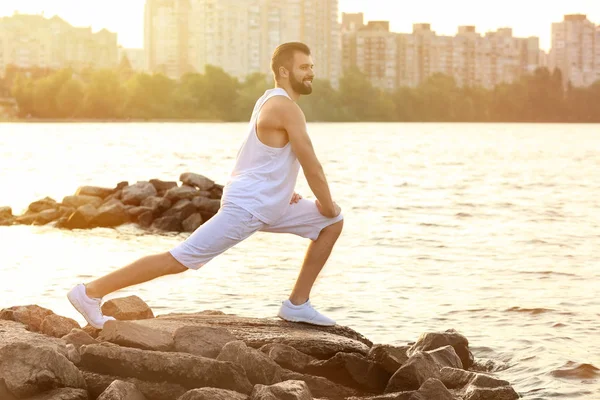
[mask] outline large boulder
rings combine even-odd
[[[68,334],[62,337],[62,338],[67,344],[71,344],[75,346],[78,350],[81,346],[91,344],[95,344],[99,343],[86,332],[81,329],[76,328],[71,330]]]
[[[108,188],[93,186],[80,186],[75,193],[75,195],[83,195],[90,196],[99,197],[103,199],[115,192],[115,188]]]
[[[91,205],[95,208],[99,207],[103,203],[103,199],[101,197],[84,195],[77,195],[73,196],[67,196],[63,198],[62,205],[64,206],[71,207],[77,209],[83,206],[87,205]]]
[[[303,353],[290,346],[279,343],[270,343],[261,347],[260,350],[282,367],[294,371],[301,372],[305,371],[307,366],[312,362],[317,360],[313,357]]]
[[[171,208],[172,203],[169,199],[162,197],[152,196],[143,200],[140,205],[147,208],[151,209],[156,216],[160,215],[167,210]]]
[[[54,314],[53,311],[36,305],[27,305],[25,306],[14,306],[0,311],[0,319],[18,322],[24,325],[29,331],[38,332],[41,330],[42,323],[47,316]]]
[[[291,381],[291,380],[268,386],[259,384],[255,386],[250,396],[250,400],[312,400],[313,398],[309,388],[308,387],[305,382],[299,381]]]
[[[309,388],[313,396],[334,399],[344,399],[350,396],[358,395],[359,391],[333,382],[323,377],[319,376],[304,374],[283,369],[282,376],[283,381],[294,380],[305,382]]]
[[[204,221],[201,214],[199,213],[195,213],[184,219],[182,223],[182,227],[184,232],[189,232],[189,233],[193,232],[197,229],[202,225]]]
[[[376,344],[371,347],[368,354],[368,359],[378,364],[391,374],[394,374],[408,359],[407,351],[411,346],[404,346],[400,347],[382,344]]]
[[[175,351],[188,353],[194,355],[212,358],[217,358],[222,349],[226,344],[238,340],[235,336],[231,335],[227,329],[219,327],[193,326],[184,326],[175,330],[173,334],[174,347]]]
[[[180,181],[184,184],[190,186],[196,187],[201,191],[207,191],[211,189],[215,184],[215,182],[204,176],[199,174],[187,172],[180,175]]]
[[[41,325],[40,329],[41,333],[58,338],[61,338],[66,335],[72,330],[76,328],[80,328],[80,325],[73,319],[58,315],[54,314],[50,314],[45,317]]]
[[[220,361],[229,361],[242,366],[246,372],[248,378],[252,384],[261,384],[270,385],[276,383],[281,382],[281,367],[263,353],[255,349],[247,347],[243,341],[234,341],[225,345],[216,359]]]
[[[162,331],[145,326],[137,324],[131,321],[107,321],[97,339],[101,341],[109,342],[123,346],[149,350],[168,351],[173,347],[173,339],[171,335]]]
[[[132,205],[139,206],[143,200],[149,197],[157,195],[157,191],[153,185],[149,182],[137,182],[136,184],[128,186],[122,189],[122,194],[121,199],[124,204],[128,205]]]
[[[170,232],[180,232],[183,230],[182,223],[183,221],[177,216],[167,216],[165,217],[161,217],[156,219],[152,222],[151,227],[154,231],[155,230]]]
[[[45,198],[35,201],[29,205],[27,213],[39,213],[42,211],[50,209],[57,209],[59,206],[57,202],[53,199],[49,197],[45,197]]]
[[[228,362],[223,362],[188,354],[151,351],[115,346],[93,345],[81,346],[81,367],[87,370],[103,374],[114,374],[124,377],[131,377],[143,380],[156,381],[166,381],[184,386],[189,389],[205,387],[214,387],[228,389],[248,394],[252,388],[244,370],[241,366]]]
[[[169,210],[165,211],[162,215],[163,217],[176,216],[179,220],[183,221],[196,212],[196,208],[189,199],[183,199],[176,202]]]
[[[26,343],[37,348],[47,348],[60,354],[67,356],[68,352],[64,341],[57,338],[51,337],[28,330],[26,326],[17,322],[5,320],[0,320],[0,348],[12,344],[25,342]]]
[[[45,225],[58,219],[63,215],[61,211],[57,209],[48,209],[38,213],[33,223],[35,225]]]
[[[27,400],[89,400],[87,391],[83,389],[65,388],[59,388],[61,389],[56,389],[31,397],[27,398]],[[6,399],[0,395],[0,399],[5,400],[12,400],[10,399]]]
[[[375,363],[367,359],[361,354],[338,353],[329,360],[311,362],[305,369],[308,374],[323,376],[333,381],[346,386],[367,391],[378,392],[383,392],[389,379],[391,374]]]
[[[440,379],[440,369],[432,355],[426,352],[418,352],[413,354],[405,364],[398,369],[390,379],[385,389],[385,393],[399,392],[419,389],[424,382],[431,378]]]
[[[151,179],[149,182],[154,186],[158,193],[165,192],[170,189],[178,186],[177,182],[173,181],[163,181],[159,179]]]
[[[12,208],[10,207],[0,207],[0,221],[3,220],[13,219]]]
[[[190,200],[200,195],[201,194],[199,190],[193,187],[189,186],[182,186],[180,187],[174,187],[170,189],[166,192],[164,197],[175,203],[180,200],[184,200],[185,199]]]
[[[103,393],[99,396],[97,400],[147,400],[145,396],[140,392],[134,384],[129,382],[125,382],[121,380],[116,380],[111,383]]]
[[[215,214],[219,211],[221,205],[221,201],[217,199],[212,199],[204,197],[196,197],[192,200],[192,204],[200,211]]]
[[[469,343],[467,338],[451,328],[444,332],[431,332],[422,334],[417,341],[408,351],[409,356],[421,351],[429,351],[449,345],[453,347],[456,353],[459,357],[462,363],[463,369],[469,369],[473,365],[474,359],[473,355],[469,349]]]
[[[134,378],[120,377],[110,375],[106,375],[83,370],[83,375],[87,385],[88,391],[90,395],[90,399],[97,399],[116,379],[134,384],[141,393],[149,400],[170,400],[177,399],[188,390],[181,385],[162,381],[152,382]]]
[[[187,392],[177,400],[247,400],[248,396],[247,395],[232,391],[223,389],[209,388],[203,388],[199,389],[194,389]]]
[[[102,306],[102,311],[104,315],[111,316],[119,320],[137,320],[154,318],[154,315],[150,307],[140,298],[136,295],[112,299],[105,302]]]
[[[97,209],[91,204],[87,204],[77,208],[76,211],[60,226],[69,229],[83,229],[90,228],[94,219],[98,214]]]
[[[4,381],[9,391],[18,398],[23,398],[41,393],[49,388],[60,388],[65,387],[85,389],[86,385],[81,372],[63,355],[46,347],[36,347],[25,342],[8,344],[0,349],[0,376]]]
[[[129,222],[130,218],[125,206],[118,200],[116,199],[112,201],[101,206],[98,210],[98,212],[91,222],[92,226],[103,227],[114,227],[119,226],[125,223]]]

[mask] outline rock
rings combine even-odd
[[[380,366],[358,354],[338,353],[329,360],[312,362],[306,367],[305,372],[314,375],[322,376],[345,386],[368,391],[379,392],[383,392],[391,375]]]
[[[183,199],[187,199],[190,200],[197,196],[201,195],[198,190],[192,187],[188,186],[183,186],[181,187],[174,187],[170,189],[166,192],[164,197],[172,201],[172,202],[176,202]]]
[[[434,358],[429,353],[423,352],[415,352],[403,366],[398,369],[390,379],[385,389],[385,393],[398,392],[419,389],[424,382],[431,378],[440,379],[440,370]]]
[[[12,344],[24,342],[37,348],[40,348],[44,347],[63,355],[66,356],[68,352],[64,341],[38,333],[27,330],[25,325],[12,321],[0,320],[0,348]]]
[[[493,388],[483,388],[472,386],[470,386],[465,393],[464,400],[515,400],[520,398],[519,394],[515,391],[512,387],[508,386]]]
[[[219,312],[206,312],[202,313],[161,315],[159,318],[136,322],[165,330],[172,333],[178,328],[189,325],[194,325],[225,328],[239,340],[244,341],[249,347],[258,348],[266,344],[275,343],[286,344],[304,353],[320,359],[331,357],[340,352],[367,354],[371,342],[363,336],[349,328],[341,326],[321,327],[305,324],[292,323],[272,318],[259,319],[255,318],[246,318],[233,315],[223,315]]]
[[[56,388],[67,387],[85,389],[85,382],[81,373],[65,356],[46,347],[36,347],[23,342],[8,344],[0,349],[0,375],[4,380],[9,391],[18,398],[23,398],[41,393],[48,388]]]
[[[431,351],[427,351],[433,358],[438,365],[440,369],[444,367],[458,368],[462,368],[462,363],[460,359],[452,346],[448,345]]]
[[[90,399],[95,399],[103,393],[107,389],[110,384],[116,380],[121,380],[134,384],[143,395],[149,400],[171,400],[176,399],[183,395],[187,390],[183,386],[162,381],[160,382],[151,382],[130,378],[118,377],[107,375],[98,374],[93,372],[83,371],[83,375],[87,385],[90,395]]]
[[[166,191],[174,187],[178,187],[178,183],[173,181],[164,181],[157,179],[151,179],[149,182],[154,186],[157,191],[157,192]]]
[[[440,380],[431,378],[424,382],[416,393],[409,399],[414,400],[428,400],[432,399],[439,400],[455,400],[455,397],[448,390]]]
[[[61,338],[69,333],[72,329],[81,327],[75,320],[66,317],[53,314],[48,314],[44,319],[40,327],[41,333],[58,338]]]
[[[71,207],[63,206],[61,205],[58,210],[61,216],[62,217],[67,216],[67,217],[73,214],[76,210],[75,208]]]
[[[186,185],[192,186],[197,188],[201,191],[207,191],[211,189],[215,184],[215,182],[209,179],[204,176],[193,173],[187,172],[180,175],[180,181]]]
[[[310,363],[317,360],[313,357],[305,354],[290,346],[279,343],[270,343],[272,344],[267,344],[261,347],[260,350],[282,367],[294,371],[303,372]]]
[[[199,389],[194,389],[187,392],[177,400],[248,400],[248,396],[240,393],[228,390],[223,389],[209,388],[203,388]]]
[[[98,197],[104,199],[115,192],[115,189],[111,188],[107,188],[92,186],[83,186],[79,187],[75,193],[75,195],[82,195]]]
[[[286,381],[284,382],[269,386],[259,384],[255,386],[250,396],[250,400],[312,400],[313,398],[311,393],[305,382],[299,381]]]
[[[29,213],[39,213],[42,211],[50,209],[57,209],[59,206],[57,202],[53,199],[49,197],[45,197],[44,199],[38,200],[30,204],[27,211]]]
[[[88,400],[88,395],[87,391],[83,389],[65,388],[60,388],[62,389],[57,389],[31,397],[27,398],[27,400]],[[0,399],[4,400],[4,397],[0,397]]]
[[[125,188],[129,186],[129,185],[128,181],[122,181],[118,183],[114,189],[115,192],[120,191],[121,191]]]
[[[422,334],[414,345],[409,349],[408,354],[410,356],[419,351],[428,351],[449,345],[453,347],[460,359],[464,368],[469,369],[474,362],[474,358],[468,346],[468,339],[456,331],[452,329],[442,333],[426,333]]]
[[[476,373],[474,378],[470,381],[470,385],[473,386],[483,388],[494,388],[506,386],[509,386],[510,384],[508,381],[502,380],[488,375]]]
[[[103,203],[103,199],[96,196],[78,195],[76,196],[67,196],[63,198],[62,205],[64,206],[71,207],[77,209],[83,206],[87,205],[91,205],[95,208],[99,207]]]
[[[127,206],[130,207],[127,211],[128,214],[131,219],[136,220],[142,214],[146,212],[150,212],[153,216],[154,214],[154,209],[150,207],[144,206]]]
[[[244,393],[250,393],[252,386],[248,380],[244,370],[241,366],[228,362],[223,362],[182,353],[172,353],[142,350],[117,346],[111,347],[99,345],[81,346],[81,367],[87,370],[100,373],[113,373],[123,377],[131,377],[154,381],[166,381],[179,384],[189,389],[204,387],[214,387],[228,389]]]
[[[176,202],[169,210],[165,211],[162,215],[164,217],[174,216],[178,218],[177,219],[182,221],[186,219],[190,216],[195,213],[196,209],[190,200],[183,199]]]
[[[67,353],[67,359],[73,363],[73,364],[77,365],[80,363],[81,359],[80,352],[79,354],[78,348],[77,348],[72,344],[68,344],[66,345]]]
[[[137,296],[127,296],[129,297],[116,298],[105,302],[101,308],[104,315],[113,317],[119,320],[137,320],[154,318],[154,315],[151,309],[142,299]]]
[[[107,321],[98,337],[98,340],[110,342],[123,346],[149,350],[166,351],[170,350],[173,346],[173,339],[171,335],[162,331],[137,324],[132,321]]]
[[[270,385],[282,381],[281,374],[281,367],[263,353],[255,349],[247,347],[243,341],[235,341],[226,344],[221,351],[217,358],[218,361],[229,361],[242,366],[246,372],[248,378],[252,384],[261,384]]]
[[[22,306],[10,307],[12,312],[11,317],[12,320],[24,324],[29,331],[40,332],[43,320],[48,316],[54,314],[51,310],[35,305],[28,305],[26,306]]]
[[[455,368],[445,367],[440,370],[440,379],[445,386],[449,389],[461,388],[467,385],[468,382],[475,377],[475,373]]]
[[[147,182],[137,182],[136,184],[128,186],[122,189],[122,202],[125,204],[129,204],[139,206],[143,200],[149,197],[157,195],[157,191],[151,183]]]
[[[92,204],[88,204],[79,207],[67,220],[67,221],[61,226],[68,229],[85,229],[91,227],[91,223],[98,214],[97,210]]]
[[[209,220],[216,215],[210,212],[202,211],[199,212],[205,224]]]
[[[222,197],[223,191],[223,186],[221,185],[216,185],[211,189],[210,190],[210,194],[209,198],[214,199],[218,199],[219,201]]]
[[[103,205],[98,209],[98,212],[91,222],[91,226],[104,227],[114,227],[119,226],[126,223],[130,221],[129,215],[124,205],[120,201],[115,199],[110,202]]]
[[[195,213],[186,218],[182,223],[182,227],[184,232],[193,232],[197,229],[202,225],[203,221],[201,214],[197,213]]]
[[[121,380],[116,380],[111,383],[103,393],[99,396],[97,400],[146,400],[146,398],[137,388],[133,383],[125,382]]]
[[[37,218],[38,214],[36,213],[34,214],[27,214],[20,216],[16,217],[14,220],[16,223],[24,225],[32,225],[35,221]]]
[[[11,207],[0,207],[0,220],[4,220],[11,219],[13,218],[12,209]]]
[[[175,351],[188,353],[194,355],[212,358],[216,358],[225,344],[238,340],[235,336],[231,335],[227,329],[218,327],[190,326],[185,326],[177,329],[173,334],[174,346]]]
[[[5,400],[18,400],[8,389],[3,379],[1,377],[0,380],[0,399]]]
[[[140,226],[140,227],[147,228],[151,226],[153,221],[154,221],[154,215],[153,211],[147,211],[142,213],[138,216],[137,221]]]
[[[196,197],[192,200],[192,204],[200,211],[216,214],[219,210],[221,205],[221,201],[216,199],[212,199],[204,197]]]
[[[151,226],[152,229],[170,232],[182,232],[182,220],[175,216],[168,216],[166,217],[161,217],[154,220]]]
[[[99,343],[87,333],[81,329],[76,328],[71,330],[68,334],[61,338],[68,344],[73,344],[78,350],[82,345],[95,344]]]
[[[105,204],[111,201],[116,200],[121,200],[122,198],[122,190],[117,190],[112,194],[104,198],[103,204]]]
[[[60,218],[62,216],[62,212],[58,210],[54,209],[48,209],[38,213],[33,223],[35,225],[45,225]]]
[[[172,203],[169,199],[162,197],[153,196],[147,198],[142,201],[141,206],[150,208],[156,216],[158,216],[172,207]]]
[[[282,373],[282,378],[284,381],[291,380],[296,380],[305,382],[309,388],[313,396],[337,399],[344,399],[347,397],[359,394],[356,390],[333,382],[323,377],[298,373],[284,369]]]
[[[93,338],[97,338],[101,330],[94,327],[89,324],[82,328],[82,330]]]
[[[411,346],[404,346],[400,347],[389,345],[378,344],[371,347],[367,356],[368,359],[378,364],[391,374],[394,374],[408,359],[407,351]]]

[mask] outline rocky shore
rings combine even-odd
[[[88,229],[98,227],[114,227],[128,223],[138,224],[141,228],[155,231],[178,232],[192,232],[218,212],[223,190],[223,186],[202,175],[187,172],[180,175],[179,182],[154,179],[138,182],[131,185],[127,182],[120,182],[113,188],[90,186],[79,187],[72,195],[64,197],[60,202],[48,197],[32,202],[23,215],[14,216],[11,207],[0,207],[0,225],[22,224],[27,225],[50,225],[67,229]]]
[[[246,318],[215,311],[154,316],[153,311],[137,296],[107,301],[102,307],[104,313],[118,319],[106,323],[104,329],[98,330],[90,326],[80,327],[77,322],[35,305],[11,307],[0,311],[0,399],[59,400],[301,400],[319,399],[348,400],[509,400],[520,398],[509,383],[481,371],[469,348],[468,340],[455,330],[422,334],[416,342],[401,346],[374,344],[362,335],[345,326],[320,327],[288,322],[273,318],[262,319]]]

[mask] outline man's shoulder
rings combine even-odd
[[[275,116],[277,115],[282,116],[293,115],[298,113],[302,113],[302,111],[298,105],[288,97],[281,95],[277,95],[268,99],[263,106],[261,112],[262,116],[270,115]]]

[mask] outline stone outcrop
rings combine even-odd
[[[81,329],[76,322],[35,305],[11,307],[0,311],[0,399],[56,400],[111,399],[184,400],[222,399],[243,400],[315,399],[348,400],[517,400],[520,396],[509,383],[490,374],[464,369],[463,360],[474,361],[465,337],[454,331],[426,333],[411,346],[376,345],[350,328],[341,326],[323,327],[291,323],[272,318],[246,318],[215,311],[154,316],[152,311],[138,296],[112,300],[105,305],[117,320],[107,322],[101,331],[87,326]],[[170,190],[175,186],[157,183],[153,187],[157,192]],[[85,188],[82,193],[105,195],[109,193]],[[53,203],[45,201],[33,207],[42,208]]]
[[[197,173],[185,172],[179,178],[181,184],[153,179],[137,182],[131,185],[127,182],[120,182],[113,188],[90,186],[79,187],[73,195],[65,196],[60,202],[48,197],[34,201],[29,206],[23,215],[13,215],[13,210],[9,207],[0,207],[0,226],[17,224],[32,225],[51,225],[59,228],[70,229],[110,228],[129,223],[137,224],[141,228],[153,231],[192,232],[217,213],[220,208],[223,186]]]

